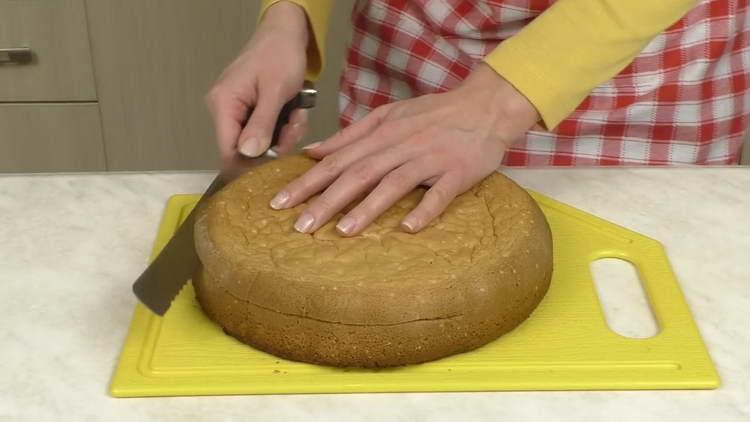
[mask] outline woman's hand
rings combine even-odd
[[[305,74],[308,39],[307,19],[304,11],[298,6],[289,2],[281,2],[269,8],[254,34],[241,53],[224,71],[206,96],[206,102],[213,118],[221,158],[225,162],[232,160],[238,151],[245,156],[254,157],[261,155],[268,149],[279,113],[285,102],[298,93],[303,84]],[[278,145],[274,149],[278,152],[287,152],[303,137],[307,124],[307,111],[298,109],[291,114],[289,122],[282,130]],[[244,127],[249,109],[253,109],[252,116]]]
[[[270,203],[276,209],[293,207],[322,191],[321,195],[310,202],[295,224],[295,230],[306,233],[317,230],[350,203],[369,191],[368,195],[339,221],[336,228],[344,237],[360,233],[377,217],[418,185],[430,185],[420,204],[402,220],[401,228],[408,232],[418,232],[442,213],[452,200],[498,168],[507,148],[539,120],[538,113],[529,101],[487,65],[481,63],[459,87],[446,93],[427,95],[379,107],[361,120],[321,143],[310,145],[305,149],[308,155],[321,161],[278,193]]]

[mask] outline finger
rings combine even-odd
[[[273,133],[283,102],[282,97],[274,94],[264,94],[261,92],[256,105],[245,127],[239,136],[238,151],[244,155],[250,157],[257,157],[264,153],[270,145]]]
[[[290,112],[289,123],[294,124],[307,124],[309,120],[309,109],[297,108]]]
[[[383,177],[376,187],[369,195],[338,222],[336,228],[343,236],[353,236],[363,231],[370,223],[423,182],[439,175],[441,171],[440,164],[435,160],[427,158],[422,158],[416,161],[410,161],[393,170]]]
[[[434,185],[429,188],[418,205],[401,221],[401,229],[410,233],[415,233],[421,230],[442,213],[455,197],[463,191],[460,177],[454,173],[446,173],[440,177]]]
[[[327,187],[347,169],[352,165],[360,160],[374,155],[408,137],[410,132],[415,131],[412,127],[400,122],[389,122],[382,125],[367,136],[351,144],[332,154],[326,156],[305,173],[291,182],[278,193],[271,202],[271,206],[277,209],[293,207],[297,205]],[[402,157],[404,160],[408,157]]]
[[[401,165],[409,159],[406,145],[401,145],[356,163],[348,169],[319,196],[312,201],[307,208],[299,217],[294,228],[303,233],[313,232],[325,224],[336,214],[361,195],[373,187],[388,173]]]
[[[248,107],[243,101],[221,93],[216,91],[213,91],[206,96],[206,103],[213,120],[215,134],[221,159],[225,162],[232,159],[236,153],[237,141],[241,131],[241,122],[247,111]]]
[[[293,150],[296,144],[300,142],[304,136],[308,128],[308,123],[292,123],[290,122],[283,127],[280,133],[278,143],[271,149],[281,154],[286,154]]]
[[[338,131],[337,133],[323,141],[313,143],[305,147],[304,150],[309,156],[316,159],[320,159],[337,151],[363,137],[369,134],[376,128],[383,123],[389,109],[389,105],[385,105],[377,108],[360,120]]]

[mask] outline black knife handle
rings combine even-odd
[[[305,81],[301,90],[289,101],[285,103],[280,111],[275,124],[269,148],[274,146],[278,143],[282,128],[289,122],[290,116],[293,110],[299,108],[311,108],[315,106],[317,92],[311,81]],[[253,108],[249,108],[246,117],[241,126],[244,128],[253,112]]]
[[[283,128],[289,121],[290,116],[292,111],[296,108],[296,104],[299,102],[298,97],[302,94],[297,94],[292,100],[284,104],[280,112],[275,125],[269,148],[276,146],[278,142]]]

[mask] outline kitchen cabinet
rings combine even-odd
[[[96,92],[90,54],[84,0],[0,0],[0,64],[0,80],[0,102],[63,101],[96,101]]]
[[[200,169],[216,168],[218,162],[212,124],[202,98],[226,65],[235,57],[253,32],[260,2],[251,0],[194,1],[166,0],[0,0],[0,50],[0,62],[12,52],[22,63],[0,63],[0,172],[47,171]],[[308,139],[319,139],[337,128],[336,98],[338,75],[344,52],[343,47],[351,32],[349,25],[334,25],[329,42],[328,70],[317,84],[321,93]],[[333,20],[346,22],[353,1],[337,2]]]
[[[250,35],[256,18],[258,2],[245,0],[199,1],[167,0],[87,0],[92,53],[94,60],[108,170],[190,169],[215,167],[217,157],[211,122],[203,102],[203,96],[224,67],[232,60]]]
[[[182,0],[87,0],[87,8],[92,54],[95,68],[108,170],[193,169],[216,168],[218,161],[212,124],[202,98],[225,66],[231,62],[251,35],[257,19],[259,2],[246,0],[199,0],[186,2]],[[344,53],[344,44],[350,37],[350,25],[332,25],[332,33],[328,41],[329,61],[328,70],[318,84],[320,95],[308,139],[319,139],[337,128],[336,96],[339,70]],[[337,1],[332,22],[347,22],[353,1]]]
[[[106,170],[106,164],[99,121],[99,111],[97,103],[0,103],[0,131],[13,134],[12,142],[4,142],[5,134],[0,142],[0,169],[6,172],[96,171]]]
[[[44,171],[83,171],[102,170],[106,169],[93,69],[89,47],[84,0],[0,0],[0,171],[9,172]]]
[[[258,7],[257,2],[244,0],[197,1],[165,0],[0,0],[0,48],[30,48],[33,55],[29,62],[0,64],[0,100],[5,106],[0,109],[0,156],[0,171],[124,170],[209,168],[215,165],[215,149],[210,121],[202,100],[203,95],[224,66],[232,59],[251,33]],[[41,159],[53,143],[58,154]]]

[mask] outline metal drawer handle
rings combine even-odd
[[[24,64],[28,63],[32,61],[32,50],[27,47],[23,47],[19,48],[0,48],[0,64],[6,63],[19,64]]]

